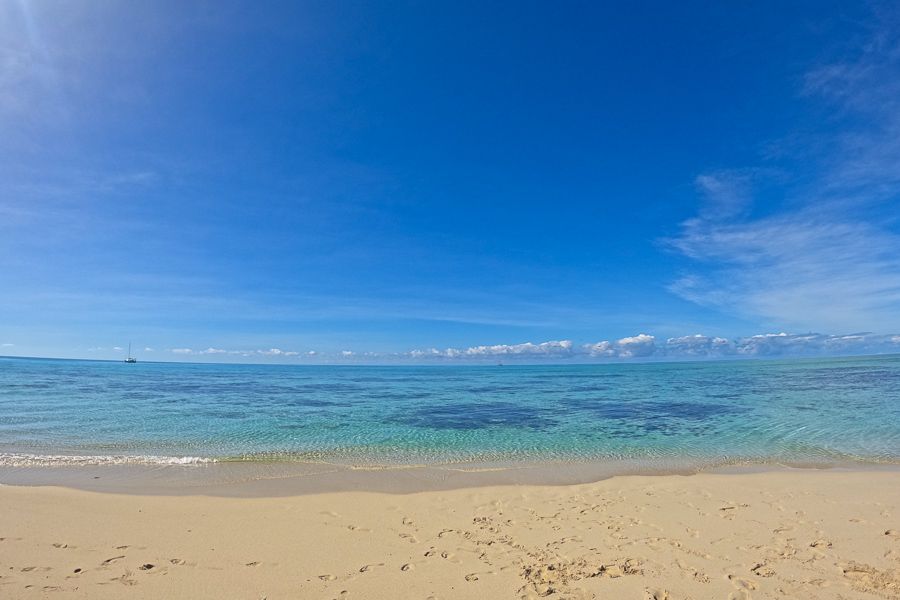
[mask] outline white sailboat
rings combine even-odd
[[[129,342],[128,350],[128,354],[127,357],[124,362],[129,363],[137,363],[136,358],[132,357],[131,354],[131,342]]]

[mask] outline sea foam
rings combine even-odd
[[[42,467],[65,466],[96,466],[119,465],[198,465],[216,462],[215,459],[201,457],[183,456],[121,455],[48,455],[10,453],[0,453],[0,467]]]

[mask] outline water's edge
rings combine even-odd
[[[143,464],[124,464],[9,467],[0,465],[0,486],[53,486],[96,492],[135,495],[247,497],[281,497],[349,491],[400,494],[495,486],[561,486],[587,484],[620,476],[688,476],[701,473],[741,474],[775,471],[833,471],[900,472],[900,463],[880,463],[860,461],[813,463],[763,461],[723,461],[703,463],[675,461],[665,464],[626,460],[612,461],[573,461],[420,465],[365,466],[315,462],[233,462],[147,465]]]

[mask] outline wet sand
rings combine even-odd
[[[422,464],[375,464],[299,461],[222,461],[185,465],[103,464],[0,467],[0,484],[67,487],[81,490],[144,495],[194,495],[248,497],[292,496],[333,492],[360,491],[402,494],[476,487],[517,485],[550,486],[585,484],[619,476],[648,475],[689,475],[704,472],[735,473],[805,469],[900,472],[899,464],[850,461],[821,463],[801,462],[782,463],[745,460],[653,459],[465,462]]]
[[[81,598],[609,598],[661,599],[746,598],[900,599],[900,474],[894,469],[783,469],[774,471],[613,477],[591,483],[563,485],[489,485],[400,493],[346,490],[333,492],[271,493],[284,478],[272,477],[269,490],[201,496],[217,486],[169,495],[162,489],[142,493],[148,479],[135,475],[132,488],[113,493],[41,485],[0,487],[0,598],[76,597]],[[379,476],[376,471],[358,484],[362,488]]]

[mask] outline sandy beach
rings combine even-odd
[[[0,595],[4,598],[371,598],[632,598],[637,599],[770,598],[851,599],[900,598],[900,473],[894,471],[795,470],[744,473],[616,477],[590,484],[557,486],[497,486],[402,494],[345,492],[276,497],[159,496],[103,493],[56,487],[0,486]]]

